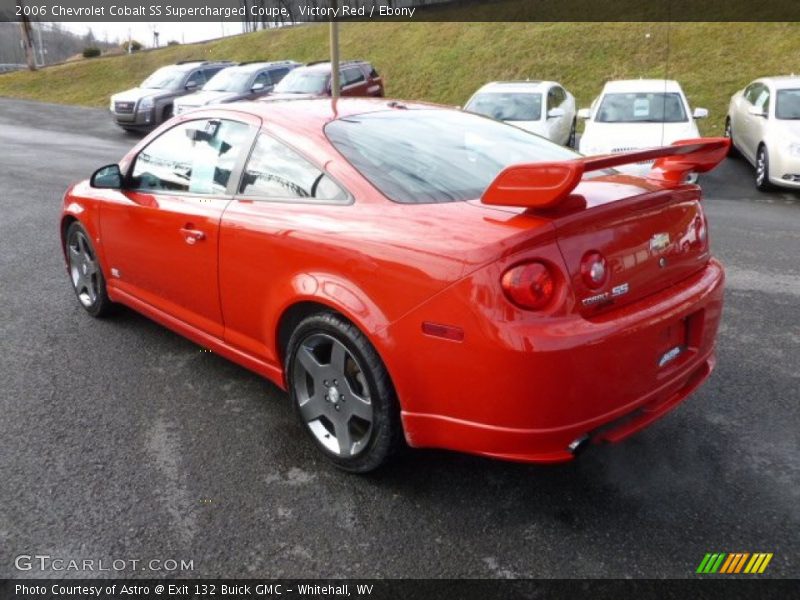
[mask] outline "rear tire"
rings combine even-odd
[[[304,429],[322,454],[341,470],[357,473],[366,473],[379,467],[403,446],[399,406],[389,374],[373,346],[359,329],[336,313],[322,312],[308,317],[300,322],[290,338],[286,356],[286,377],[293,408]]]
[[[755,175],[755,185],[758,190],[764,192],[771,191],[774,187],[769,180],[769,159],[768,152],[765,146],[763,144],[758,147],[756,156]]]

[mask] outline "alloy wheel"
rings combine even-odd
[[[766,158],[765,153],[763,148],[760,148],[757,155],[756,166],[756,184],[761,187],[764,183],[766,175]]]
[[[315,438],[326,449],[340,458],[351,458],[362,452],[367,446],[372,433],[374,414],[364,370],[354,356],[341,341],[326,333],[315,333],[308,336],[299,346],[295,355],[292,373],[292,383],[301,417]]]
[[[98,264],[84,233],[79,230],[74,230],[68,241],[68,250],[69,270],[72,283],[79,300],[84,307],[90,307],[96,303],[99,291],[98,272]]]

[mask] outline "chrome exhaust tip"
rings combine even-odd
[[[568,450],[574,455],[576,455],[584,449],[586,448],[591,437],[587,434],[575,439],[575,440],[568,445]]]

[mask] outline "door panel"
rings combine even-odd
[[[234,185],[256,132],[255,125],[230,120],[201,119],[181,123],[163,133],[140,151],[130,167],[125,190],[103,205],[101,212],[101,229],[109,270],[109,286],[126,292],[162,311],[212,335],[222,337],[223,323],[219,299],[218,266],[218,235],[221,216],[231,197],[229,188]]]
[[[110,284],[187,323],[215,336],[222,336],[222,320],[218,294],[217,263],[218,233],[221,215],[230,200],[204,197],[146,193],[135,191],[127,191],[122,193],[123,201],[105,204],[102,208],[101,225],[110,274]]]

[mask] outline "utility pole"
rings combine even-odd
[[[22,37],[22,41],[25,53],[28,68],[31,72],[37,70],[35,54],[35,50],[33,45],[31,31],[31,24],[29,18],[25,15],[23,9],[21,16],[20,26]],[[22,1],[18,4],[22,7]]]
[[[333,99],[339,98],[340,94],[339,61],[339,46],[338,23],[333,17],[330,22],[330,43],[331,65],[331,95]],[[338,8],[338,0],[332,0],[332,7],[334,10]]]

